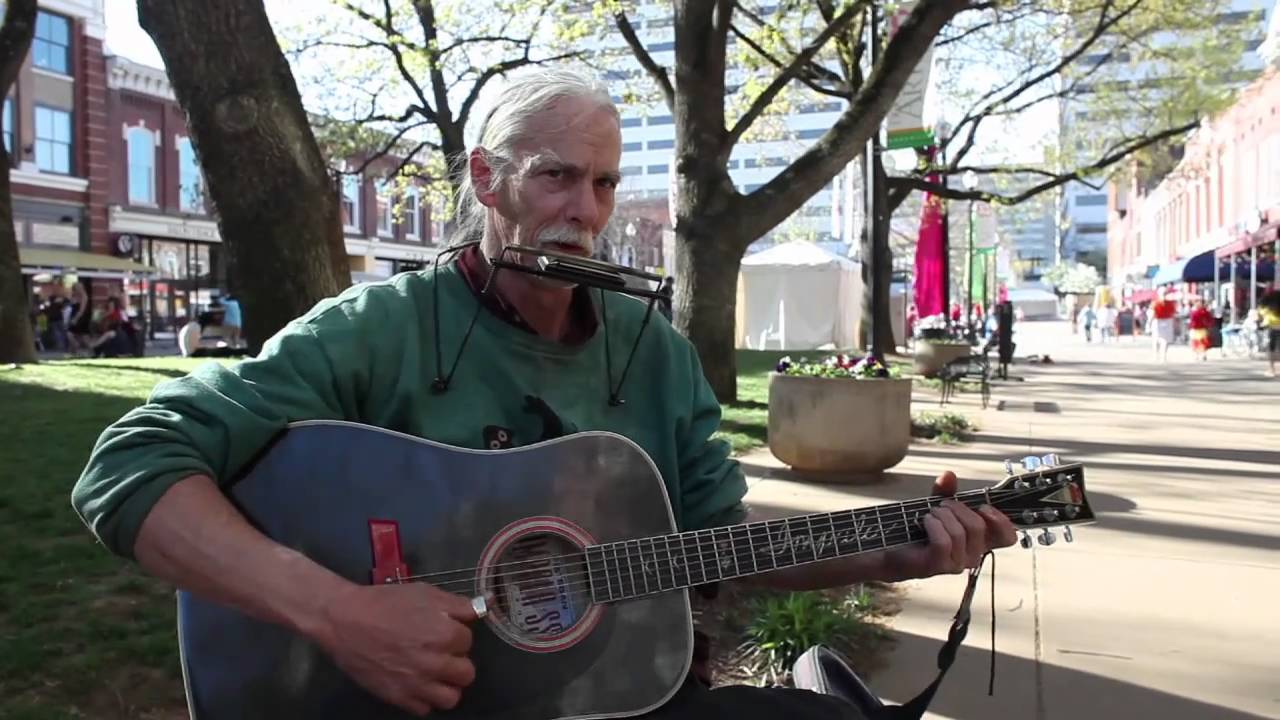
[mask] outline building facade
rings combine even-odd
[[[125,278],[146,268],[112,253],[107,227],[107,194],[108,184],[106,84],[103,43],[106,32],[103,0],[40,0],[32,47],[3,106],[3,137],[12,162],[10,173],[15,228],[24,278],[33,293],[43,296],[64,293],[67,280],[82,282],[96,301],[120,291]]]
[[[108,136],[105,145],[106,249],[109,254],[130,258],[149,269],[151,274],[130,276],[124,289],[133,315],[145,318],[151,335],[176,332],[192,316],[208,309],[215,298],[235,291],[236,279],[228,270],[227,258],[196,151],[186,128],[184,117],[164,71],[115,56],[106,58]],[[385,157],[370,163],[362,175],[342,174],[334,186],[342,201],[347,253],[354,281],[380,279],[404,270],[420,268],[435,255],[433,224],[425,194],[412,183],[403,188],[380,177],[398,167],[397,158]]]
[[[1108,281],[1115,288],[1143,287],[1157,266],[1239,244],[1242,251],[1260,247],[1266,254],[1280,235],[1280,110],[1280,71],[1272,68],[1240,92],[1232,107],[1207,121],[1188,139],[1183,156],[1173,172],[1155,184],[1143,185],[1140,173],[1131,172],[1125,185],[1112,188],[1108,242]]]
[[[1097,188],[1078,182],[1066,183],[1060,195],[1058,214],[1057,259],[1068,261],[1097,261],[1109,255],[1109,224],[1111,217],[1108,197],[1114,191],[1099,183]],[[1249,42],[1238,66],[1240,76],[1257,74],[1266,64],[1259,52],[1268,19],[1272,13],[1274,0],[1232,0],[1229,10],[1218,19],[1222,23],[1256,22],[1255,35]],[[1141,63],[1129,62],[1122,54],[1098,53],[1080,59],[1084,67],[1097,68],[1090,75],[1091,81],[1127,82],[1150,77],[1154,71]],[[1063,142],[1079,142],[1079,128],[1088,128],[1089,122],[1087,102],[1078,97],[1071,97],[1061,103],[1059,121],[1063,134]],[[1164,33],[1170,37],[1156,38],[1155,43],[1176,43],[1179,39],[1171,33]],[[1134,116],[1133,121],[1136,127],[1148,122],[1148,118]]]

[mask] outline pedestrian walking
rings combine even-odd
[[[1167,297],[1162,297],[1153,302],[1151,310],[1153,330],[1152,332],[1153,344],[1157,360],[1162,363],[1166,362],[1168,348],[1174,338],[1177,306]]]
[[[1190,345],[1198,360],[1207,362],[1208,352],[1211,346],[1211,332],[1214,321],[1212,314],[1205,306],[1203,301],[1197,300],[1190,313],[1188,321]]]

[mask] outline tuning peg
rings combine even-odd
[[[1048,522],[1052,522],[1058,519],[1058,514],[1057,510],[1053,509],[1047,509],[1041,512],[1041,516],[1043,520]]]
[[[1059,457],[1056,453],[1049,453],[1040,458],[1042,465],[1046,467],[1055,467],[1062,464]]]
[[[1052,545],[1056,540],[1056,538],[1049,529],[1045,528],[1039,537],[1038,535],[1038,540],[1041,545],[1048,546]]]
[[[1078,506],[1074,505],[1068,505],[1063,508],[1063,513],[1067,519],[1073,519],[1079,514],[1079,510]]]
[[[1013,460],[1009,459],[1005,459],[1003,462],[1006,476],[1010,476],[1015,475],[1013,467]]]
[[[1040,457],[1036,456],[1024,456],[1020,462],[1025,471],[1030,472],[1039,469],[1042,463]]]
[[[1040,487],[1046,487],[1050,486],[1054,482],[1051,478],[1045,475],[1041,475],[1036,478],[1036,485]]]
[[[1036,519],[1036,515],[1034,511],[1029,509],[1022,510],[1021,517],[1022,522],[1027,525],[1031,525],[1035,523]]]
[[[1019,542],[1022,548],[1027,549],[1031,548],[1033,543],[1030,535],[1024,532],[1021,535]]]
[[[1063,532],[1065,541],[1069,543],[1073,542],[1073,535],[1070,526],[1063,526]]]

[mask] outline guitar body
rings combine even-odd
[[[461,595],[488,597],[490,616],[473,625],[476,679],[447,717],[528,720],[636,715],[658,707],[673,695],[687,675],[692,651],[692,626],[687,592],[669,592],[615,604],[592,604],[584,566],[570,560],[587,545],[676,532],[665,486],[648,456],[629,440],[609,433],[584,433],[508,451],[469,451],[354,423],[317,421],[294,424],[231,490],[231,497],[252,524],[277,542],[294,549],[355,583],[370,584],[375,563],[370,522],[397,529],[404,563],[412,576],[480,568],[427,581]],[[190,710],[196,720],[264,718],[398,718],[410,716],[384,704],[350,681],[308,639],[184,592],[178,592],[178,634]]]

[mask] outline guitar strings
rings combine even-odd
[[[537,568],[504,572],[491,575],[494,580],[508,580],[523,575],[545,571],[547,563],[554,560],[589,563],[592,559],[584,552],[579,552],[529,560],[516,561],[490,566],[494,568],[538,564]],[[591,546],[598,548],[623,545],[625,554],[627,544],[649,539],[655,562],[662,562],[658,556],[657,540],[662,538],[665,546],[670,546],[667,536],[657,536]],[[914,510],[934,508],[932,502],[946,498],[936,498],[911,501],[898,508],[888,511],[888,517]],[[461,573],[473,573],[481,568],[472,568],[405,576],[398,580],[402,582],[413,581],[424,581],[429,578]],[[857,527],[858,523],[870,519],[852,516],[847,520],[829,521],[822,530],[829,530],[833,524],[836,532]],[[472,574],[467,577],[433,583],[442,588],[449,585],[473,586],[478,575]],[[1013,490],[997,491],[991,495],[1002,495],[1001,499],[1009,499],[1010,495],[1016,496],[1035,493],[1035,488],[1024,490]],[[956,499],[967,500],[986,500],[986,492],[978,491],[980,495],[971,495]],[[601,558],[603,569],[607,576],[610,571],[607,566],[609,557],[602,553]],[[585,576],[589,578],[592,572],[589,566],[587,571],[568,576],[572,578]],[[750,528],[746,537],[748,542],[759,537]],[[726,532],[725,538],[731,541],[742,540],[743,536],[732,536]],[[688,549],[687,540],[681,540],[679,545],[683,552]],[[882,514],[877,512],[876,525],[883,524]],[[763,539],[769,539],[769,528],[762,527],[765,531]],[[713,534],[711,538],[713,544],[720,540]],[[1009,512],[1001,510],[1007,516],[1012,516]],[[712,528],[704,531],[697,531],[712,533]],[[773,522],[786,523],[781,519]],[[898,522],[895,517],[890,522]],[[699,542],[699,538],[689,538]],[[866,511],[847,511],[851,513]],[[751,548],[745,549],[750,554]]]
[[[487,566],[494,568],[539,564],[539,568],[533,568],[529,571],[542,570],[542,565],[551,560],[576,560],[586,556],[585,552],[526,560],[513,561]],[[931,509],[947,497],[936,497],[906,501],[896,508],[885,511],[894,516],[906,511],[921,509]],[[985,491],[971,491],[954,497],[961,502],[972,500],[986,500],[989,495],[1005,500],[1010,495],[1031,492],[1024,490],[1000,490],[989,493]],[[464,573],[473,573],[470,577],[461,579],[469,581],[476,579],[475,573],[480,567],[471,567],[452,570],[410,575],[399,579],[403,581],[425,580],[431,578]],[[856,509],[834,513],[816,513],[807,517],[826,516],[849,513],[851,517],[846,520],[840,520],[836,524],[857,523],[859,519],[858,514],[876,510],[875,522],[879,525],[881,514],[877,508]],[[787,524],[805,516],[795,516],[790,518],[780,518],[776,520],[758,521],[735,527],[748,527],[758,524],[768,532],[770,523]],[[602,548],[613,545],[623,545],[644,540],[654,540],[686,533],[676,533],[669,535],[664,535],[598,544],[591,546]],[[731,541],[735,538],[730,533],[730,527],[688,531],[690,534],[715,533],[724,530]],[[517,573],[500,573],[492,577],[503,578]],[[712,534],[713,543],[718,540]]]
[[[699,562],[697,569],[703,572],[703,582],[693,582],[691,564],[685,564],[684,571],[687,581],[682,583],[676,574],[677,568],[674,563],[669,563],[664,567],[660,567],[653,573],[657,587],[651,590],[646,581],[643,588],[633,580],[631,592],[626,592],[626,587],[621,581],[622,576],[620,570],[618,587],[622,592],[621,596],[613,597],[612,586],[606,587],[611,596],[598,602],[602,603],[617,602],[704,584],[734,579],[740,577],[824,561],[859,554],[858,552],[833,555],[829,557],[820,556],[786,564],[782,567],[759,569],[753,564],[753,570],[742,572],[739,560],[744,554],[735,550],[733,562],[735,572],[712,579],[705,576],[706,569],[729,563],[709,562]],[[881,546],[867,552],[889,549],[927,539],[925,535],[909,531],[895,532]],[[573,573],[565,578],[576,578],[562,588],[565,592],[591,591],[594,587],[589,573]],[[673,584],[667,588],[662,585],[662,575],[671,574]],[[661,565],[664,561],[657,559],[654,564]]]
[[[745,526],[749,529],[746,538],[749,547],[735,547],[727,560],[714,550],[715,556],[710,561],[705,558],[690,562],[689,554],[699,554],[699,543],[705,540],[694,536],[687,537],[677,534],[678,541],[673,548],[666,536],[603,544],[592,547],[604,548],[622,546],[623,551],[620,557],[616,552],[611,555],[606,551],[602,551],[600,561],[608,589],[612,593],[612,584],[609,580],[616,577],[619,589],[624,589],[627,576],[633,578],[633,589],[638,588],[638,583],[634,582],[634,568],[630,563],[634,556],[628,543],[650,540],[653,574],[660,581],[660,574],[671,573],[683,566],[687,578],[692,582],[692,570],[697,569],[706,577],[708,568],[732,564],[736,568],[741,569],[741,561],[744,556],[753,568],[758,568],[758,562],[751,562],[761,558],[751,541],[757,539],[770,542],[770,528],[764,525],[750,527],[755,523]],[[545,565],[548,561],[556,560],[587,563],[587,570],[563,576],[571,582],[571,589],[578,589],[584,586],[590,587],[594,571],[589,564],[595,560],[584,552],[545,558],[504,563],[490,567],[507,567],[539,564],[538,568],[503,572],[490,576],[495,580],[507,581],[534,573],[546,571]],[[827,514],[827,522],[814,525],[812,519],[808,522],[810,533],[817,531],[822,532],[848,530],[852,525],[855,529],[860,521],[866,524],[870,518],[860,518],[854,515],[845,520],[834,521]],[[934,507],[933,503],[943,498],[932,498],[903,503],[900,507],[877,513],[877,525],[896,514]],[[915,532],[909,526],[906,530],[893,532],[879,537],[886,545],[903,542],[910,542]],[[467,568],[398,578],[399,582],[416,581],[453,574],[474,572],[477,568]],[[435,583],[442,589],[453,587],[474,587],[476,576],[467,577]],[[996,491],[990,494],[1001,499],[1035,493],[1040,488],[1030,488],[1025,490],[1011,490]],[[971,500],[985,500],[988,496],[984,490],[956,497],[962,501]],[[726,532],[725,538],[733,542],[745,539],[742,535],[731,535]],[[674,556],[679,551],[685,562],[677,565]],[[818,556],[818,558],[794,563],[801,564],[829,559]],[[718,537],[711,535],[712,544],[718,542]],[[609,567],[609,560],[613,561],[616,571]],[[658,538],[663,540],[662,550],[657,543]],[[660,553],[665,550],[668,557],[664,560]],[[642,563],[641,578],[645,578],[642,556]],[[754,530],[764,529],[763,537]],[[809,555],[813,554],[813,545],[809,545]],[[622,566],[623,560],[628,563],[625,571]],[[1013,515],[1009,511],[1001,510],[1007,516]],[[798,550],[792,545],[793,557]],[[837,552],[832,558],[843,556]],[[692,548],[688,540],[694,540]],[[642,546],[636,545],[637,549],[643,550]],[[663,588],[658,591],[664,591],[671,588]],[[784,524],[788,520],[778,520]],[[866,511],[848,511],[853,513]],[[780,554],[774,553],[774,558]]]

